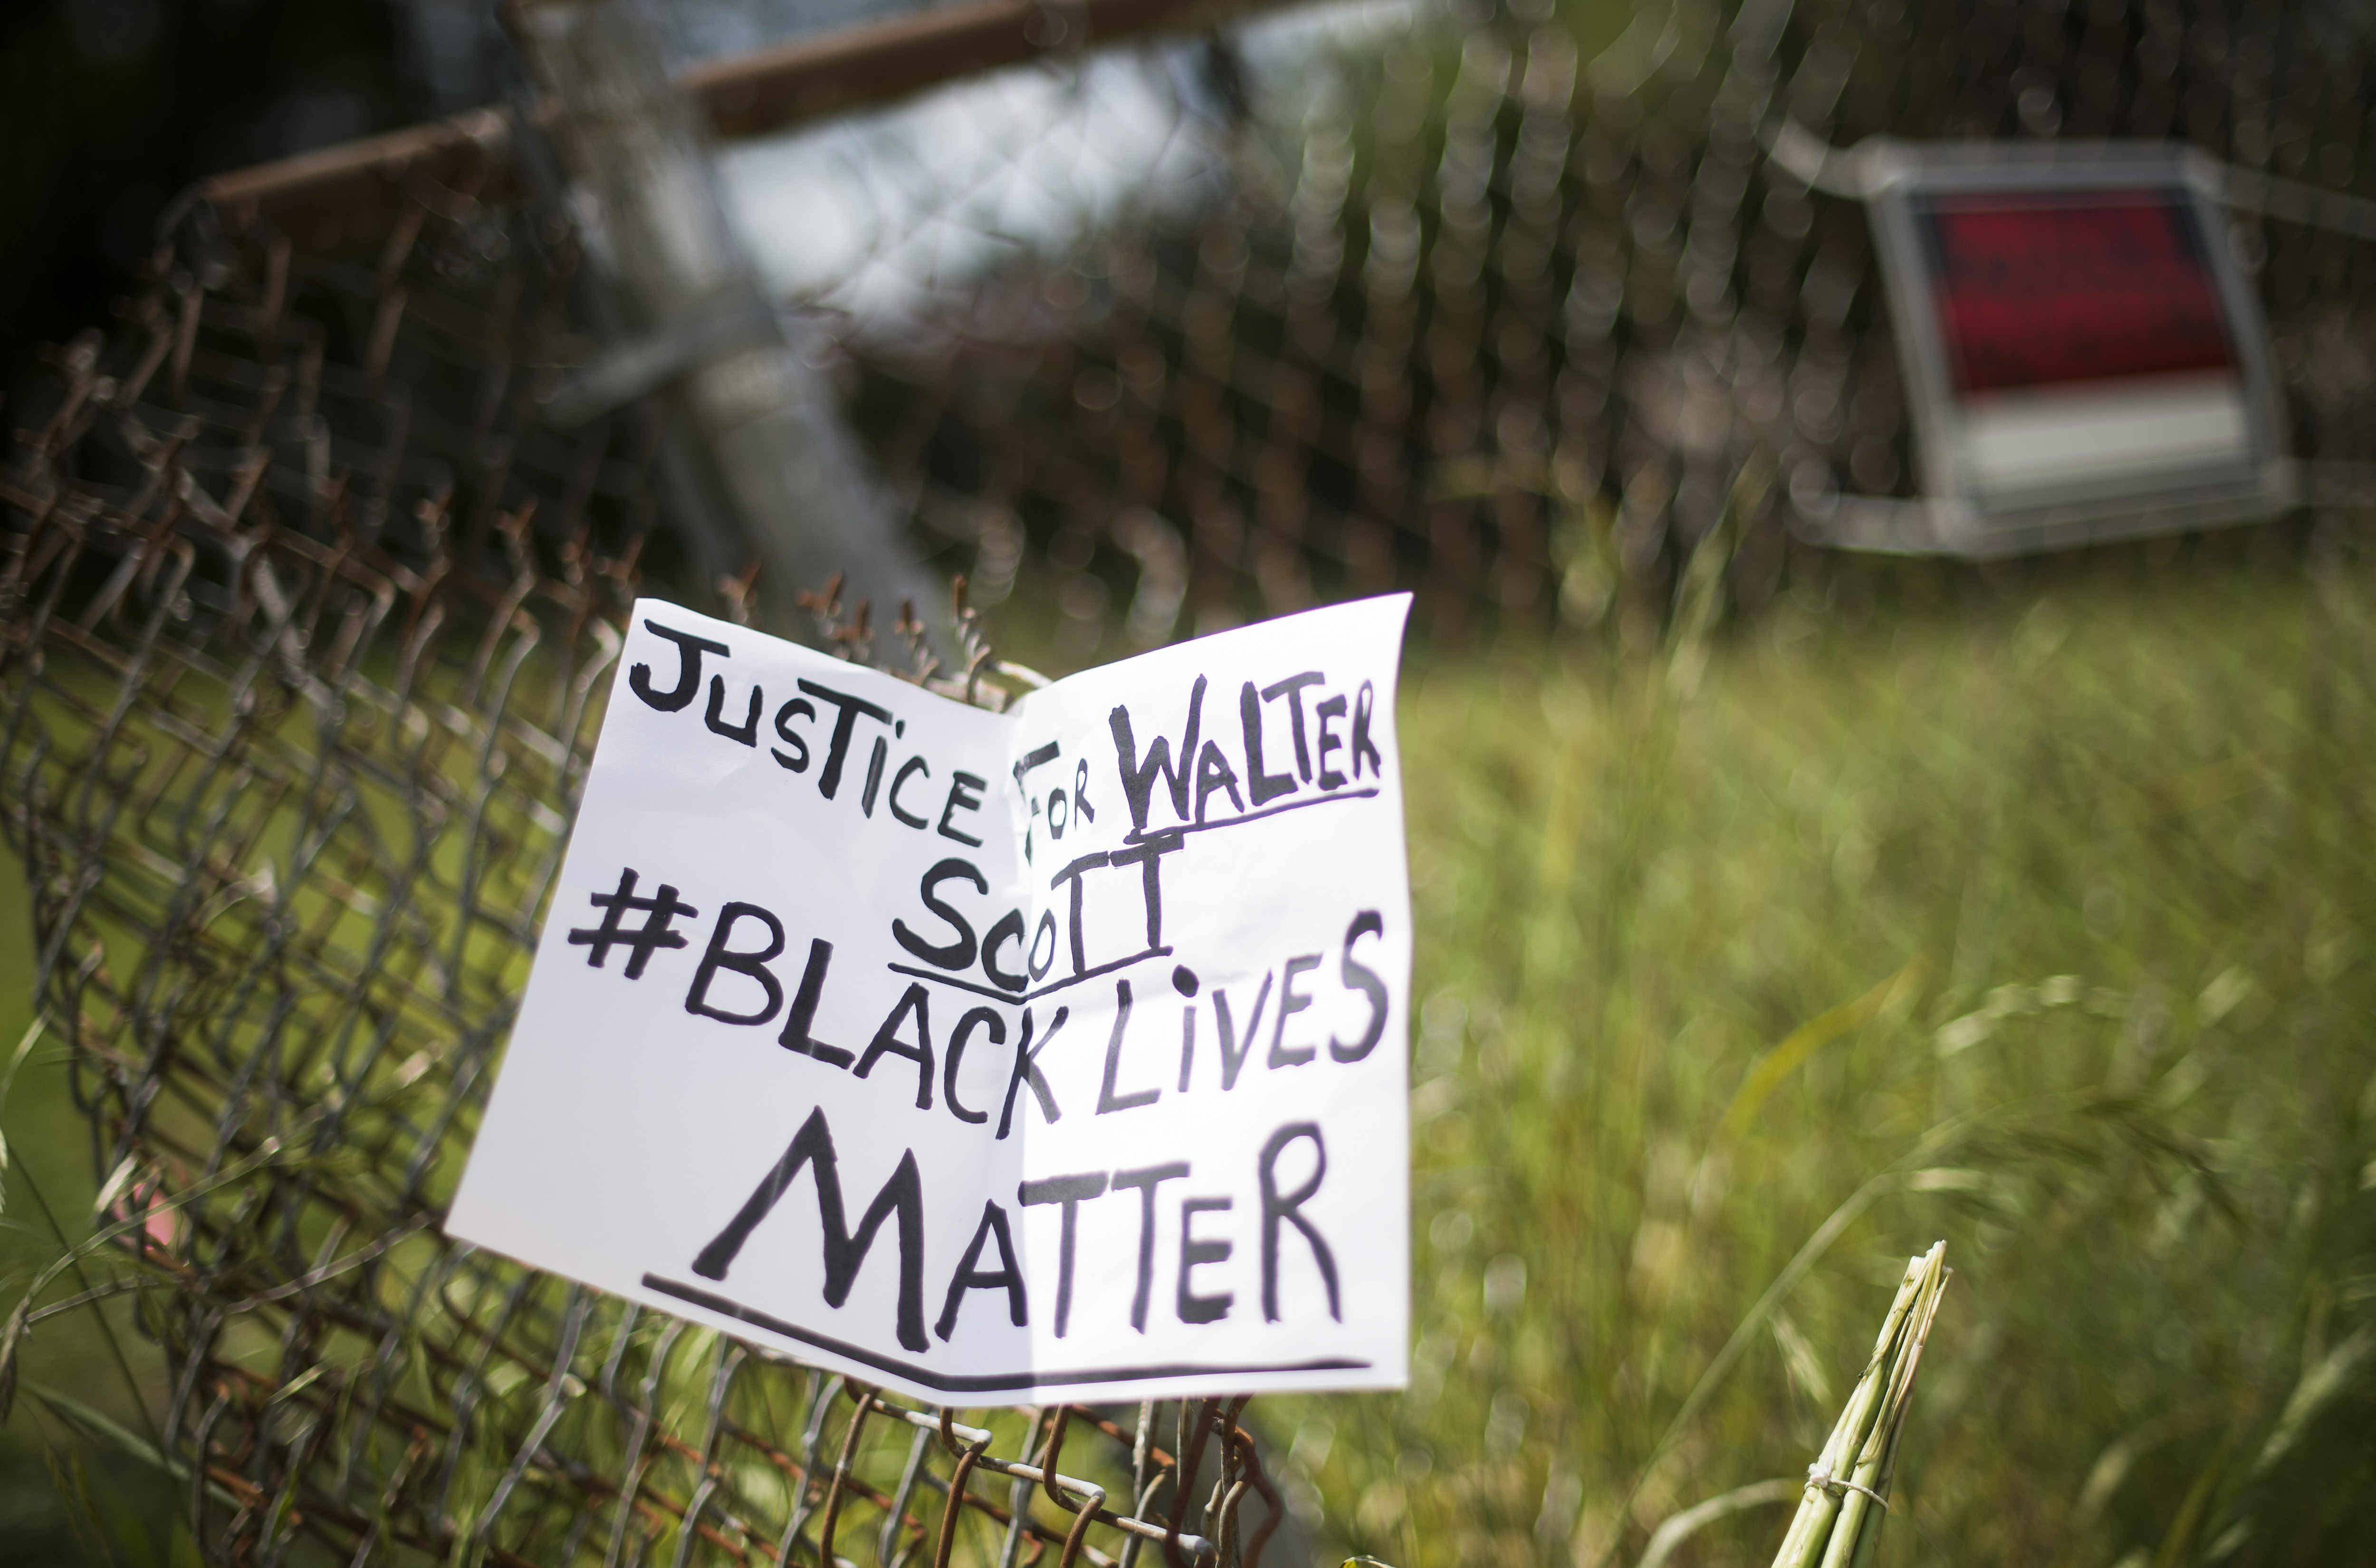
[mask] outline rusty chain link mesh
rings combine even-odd
[[[1242,1400],[1114,1413],[1076,1408],[976,1428],[448,1242],[436,1231],[520,985],[592,743],[632,571],[578,536],[540,574],[519,514],[492,519],[490,556],[472,561],[430,502],[404,526],[358,527],[350,492],[297,441],[241,442],[242,407],[216,399],[276,335],[265,315],[191,296],[190,316],[160,311],[115,349],[70,352],[64,402],[0,493],[13,517],[5,575],[7,817],[35,892],[44,1008],[73,1045],[77,1094],[92,1115],[111,1239],[151,1265],[139,1318],[169,1352],[168,1446],[186,1459],[191,1526],[219,1561],[280,1562],[305,1538],[348,1561],[712,1562],[984,1560],[1130,1561],[1151,1541],[1173,1560],[1256,1558],[1269,1528],[1238,1529],[1248,1491],[1279,1503],[1236,1419]],[[318,407],[335,382],[291,328],[290,398]],[[866,653],[859,624],[811,600],[843,652]],[[208,466],[208,438],[241,445],[235,469]],[[1170,1484],[1177,1453],[1211,1495]]]
[[[664,1562],[1255,1560],[1286,1511],[1230,1402],[1000,1416],[980,1429],[446,1242],[437,1229],[527,968],[640,567],[669,576],[658,399],[561,430],[539,402],[600,348],[585,331],[580,235],[493,156],[383,173],[369,208],[294,228],[200,207],[184,213],[119,323],[65,347],[0,475],[0,806],[34,891],[42,1007],[71,1045],[118,1253],[140,1257],[139,1322],[164,1345],[172,1381],[160,1432],[210,1561],[428,1561]],[[1282,36],[1270,22],[1123,60],[1063,57],[1007,80],[1058,87],[1055,116],[996,118],[967,153],[1044,189],[1083,183],[1114,93],[1186,173],[1059,205],[1069,226],[1002,235],[957,192],[885,204],[860,256],[794,300],[828,324],[846,407],[943,566],[1052,612],[1060,649],[1075,660],[1349,593],[1415,588],[1424,633],[1655,625],[1704,540],[1734,603],[1752,608],[1793,564],[1793,493],[1910,493],[1907,423],[1862,211],[1774,168],[1759,139],[1780,113],[1842,147],[1862,137],[2179,137],[2251,170],[2367,193],[2370,53],[2339,8],[1927,0],[1727,7],[1679,0],[1633,16],[1533,7],[1453,18],[1360,10],[1348,30]],[[2238,213],[2274,333],[2296,456],[2344,454],[2376,398],[2358,241]],[[809,612],[846,654],[907,662],[906,644],[814,601]],[[904,136],[896,111],[814,134],[827,160]],[[990,99],[933,102],[944,129]]]
[[[524,976],[588,757],[635,576],[648,420],[563,440],[521,424],[502,395],[505,356],[536,367],[569,355],[551,273],[520,258],[490,264],[517,215],[434,219],[427,207],[379,270],[264,248],[255,272],[171,273],[113,339],[80,339],[63,355],[57,398],[0,485],[9,527],[0,581],[0,800],[34,891],[43,1010],[71,1043],[77,1095],[90,1112],[112,1239],[149,1265],[139,1321],[163,1342],[172,1374],[163,1445],[184,1461],[189,1523],[217,1562],[304,1561],[309,1539],[340,1561],[659,1562],[1055,1561],[1256,1559],[1282,1509],[1230,1403],[1059,1411],[971,1427],[448,1242],[437,1231]],[[825,639],[854,658],[873,654],[864,615],[810,600]],[[905,638],[885,628],[888,660],[922,678]]]

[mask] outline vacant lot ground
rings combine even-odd
[[[1780,608],[1713,649],[1611,673],[1544,658],[1418,667],[1404,705],[1419,939],[1415,1055],[1417,1384],[1398,1402],[1314,1401],[1295,1439],[1339,1539],[1409,1562],[1633,1560],[1662,1517],[1734,1487],[1803,1471],[1861,1361],[1906,1255],[1943,1236],[1958,1272],[1939,1323],[1892,1527],[1902,1561],[2096,1563],[2345,1560],[2376,1529],[2376,596],[2366,564],[2275,559],[2228,541],[2160,564],[2130,556],[1999,582],[1885,574],[1886,612],[1864,611],[1867,577]],[[1788,1514],[1765,1505],[1694,1538],[1683,1560],[1764,1561]]]
[[[1574,648],[1412,658],[1403,712],[1420,952],[1415,1033],[1417,1382],[1404,1397],[1265,1401],[1295,1485],[1328,1541],[1408,1563],[1634,1562],[1661,1519],[1729,1490],[1802,1472],[1858,1367],[1906,1255],[1943,1236],[1957,1270],[1927,1366],[1890,1533],[1896,1560],[2078,1564],[2347,1561],[2376,1527],[2376,573],[2355,558],[2226,543],[2007,578],[1848,573],[1709,642],[1617,659]],[[15,1275],[54,1249],[24,1177],[30,1170],[69,1229],[88,1221],[89,1161],[51,1047],[37,1046],[6,1116],[13,1148],[0,1264]],[[27,1400],[0,1446],[0,1558],[70,1550]],[[91,1325],[55,1325],[32,1346],[27,1374],[129,1413],[113,1355]],[[1740,1510],[1686,1541],[1679,1561],[1764,1561],[1787,1515],[1770,1503]],[[13,1048],[25,1018],[23,897],[0,886],[0,1042]],[[127,1514],[116,1472],[91,1457],[102,1513]],[[118,1561],[162,1559],[139,1528],[118,1536]]]

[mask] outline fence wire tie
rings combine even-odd
[[[1807,1487],[1823,1491],[1834,1496],[1843,1496],[1848,1492],[1862,1493],[1885,1513],[1890,1509],[1890,1503],[1877,1491],[1871,1488],[1843,1477],[1834,1477],[1819,1461],[1809,1466],[1807,1473]]]

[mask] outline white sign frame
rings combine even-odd
[[[2216,165],[2184,145],[2107,142],[1919,144],[1877,140],[1858,147],[1875,245],[1895,333],[1925,500],[1908,505],[1868,497],[1835,496],[1813,529],[1821,542],[1884,552],[1993,557],[2253,521],[2284,512],[2298,497],[2262,309],[2229,236]],[[2138,189],[2165,193],[2189,214],[2211,273],[2236,366],[2234,397],[2206,397],[2195,389],[2085,382],[2027,399],[2018,410],[1985,410],[1954,388],[1939,315],[1939,295],[1920,226],[1927,199],[1976,195],[2059,196]]]

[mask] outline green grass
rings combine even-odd
[[[2050,575],[1951,578],[1943,601],[1862,612],[1864,575],[1766,613],[1708,659],[1610,671],[1542,655],[1418,664],[1402,710],[1417,920],[1415,1387],[1399,1401],[1312,1401],[1295,1440],[1336,1538],[1400,1562],[1632,1562],[1661,1518],[1722,1491],[1801,1472],[1820,1446],[1907,1255],[1944,1236],[1956,1268],[1916,1401],[1891,1528],[1898,1561],[2083,1563],[2346,1560],[2376,1531],[2376,587],[2364,562],[2306,570],[2223,542],[2138,576],[2133,554]],[[1784,1505],[1736,1515],[1690,1542],[1676,1561],[1764,1561],[1788,1518]],[[1844,1205],[1847,1222],[1761,1320],[1752,1307]],[[1736,1357],[1675,1423],[1746,1322]]]
[[[172,1500],[150,1471],[86,1444],[46,1418],[38,1399],[20,1393],[14,1417],[0,1431],[0,1562],[30,1564],[169,1561]],[[36,1038],[10,1087],[4,1123],[9,1156],[0,1216],[0,1313],[13,1308],[36,1273],[61,1253],[60,1236],[87,1235],[97,1186],[87,1124],[72,1100],[63,1047]],[[115,1420],[141,1425],[141,1407],[162,1395],[160,1359],[131,1330],[129,1311],[119,1301],[104,1313],[80,1312],[42,1324],[27,1357],[30,1380],[69,1391]],[[24,1039],[31,1018],[30,903],[19,866],[0,854],[0,1074]]]
[[[1413,652],[1402,713],[1419,949],[1414,1051],[1416,1381],[1406,1396],[1264,1401],[1281,1467],[1328,1543],[1403,1564],[1634,1562],[1662,1520],[1725,1491],[1804,1473],[1855,1381],[1907,1257],[1943,1237],[1954,1266],[1899,1463],[1883,1560],[2081,1564],[2348,1561],[2376,1520],[2376,573],[2346,558],[2311,571],[2266,539],[2009,576],[1845,569],[1705,647],[1612,660],[1580,647]],[[89,1216],[88,1146],[44,1047],[6,1111],[10,1138],[71,1229]],[[37,1401],[20,1399],[0,1455],[0,1560],[50,1561],[69,1547],[42,1463]],[[32,1344],[25,1372],[132,1419],[123,1378],[94,1332],[60,1328]],[[1669,1562],[1766,1562],[1795,1499],[1776,1488],[1684,1540]],[[0,965],[25,973],[22,888],[0,886]],[[40,1229],[0,1240],[9,1271],[55,1249]],[[14,1043],[26,1002],[21,982],[0,984],[0,1036]],[[17,1173],[5,1217],[35,1223]]]

